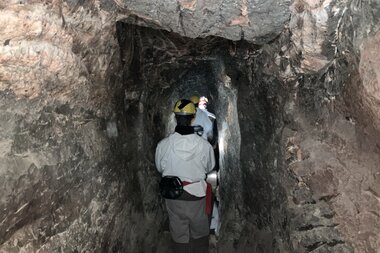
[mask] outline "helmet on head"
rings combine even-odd
[[[200,99],[199,96],[194,95],[190,97],[189,100],[195,104],[193,105],[197,105],[198,104]]]
[[[197,112],[196,111],[195,107],[192,101],[185,99],[181,99],[177,101],[174,107],[173,112],[177,115],[193,115]]]

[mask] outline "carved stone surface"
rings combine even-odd
[[[292,14],[290,24],[290,28],[292,31],[292,40],[295,44],[296,47],[302,54],[301,68],[306,71],[317,72],[329,64],[335,56],[335,52],[334,47],[339,39],[339,26],[341,21],[342,15],[345,11],[344,5],[339,1],[333,1],[329,0],[321,1],[310,0],[304,1],[295,0],[291,6]]]
[[[367,39],[363,42],[361,49],[361,54],[359,66],[360,75],[363,81],[363,88],[361,96],[363,97],[363,102],[364,106],[368,109],[373,118],[374,124],[377,129],[380,129],[380,105],[379,107],[380,99],[380,71],[379,67],[380,61],[380,57],[378,53],[380,50],[380,32],[377,32],[374,36]]]
[[[281,1],[265,0],[239,0],[235,1],[225,0],[215,0],[211,1],[199,0],[157,1],[139,0],[137,1],[117,1],[122,8],[141,19],[154,24],[166,30],[175,32],[187,37],[193,38],[211,36],[209,35],[218,36],[233,40],[245,39],[260,44],[270,41],[280,34],[283,29],[286,22],[289,18],[290,14],[289,8],[290,0]]]
[[[140,194],[137,171],[125,170],[127,162],[126,149],[125,122],[118,120],[123,115],[123,110],[118,109],[121,105],[123,90],[119,79],[120,63],[119,46],[116,37],[115,14],[102,10],[96,5],[54,1],[50,2],[2,1],[0,12],[0,129],[0,252],[117,252],[127,248],[133,252],[145,247],[147,251],[154,246],[141,237],[149,229],[153,239],[157,234],[158,225],[144,209],[158,204],[157,198],[134,198]],[[150,181],[154,187],[156,181]],[[155,211],[154,216],[160,215]]]

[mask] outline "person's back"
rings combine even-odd
[[[178,126],[176,132],[161,141],[158,145],[156,151],[156,166],[158,171],[164,176],[178,176],[183,181],[194,183],[184,187],[184,189],[194,189],[188,193],[196,196],[203,197],[204,195],[202,191],[207,186],[204,182],[205,174],[212,170],[215,164],[213,157],[213,151],[209,143],[199,136],[193,133],[191,134],[181,134]],[[197,190],[199,186],[203,189]]]
[[[180,100],[175,104],[174,113],[176,114],[177,126],[174,133],[158,143],[156,150],[155,162],[157,169],[163,176],[172,176],[179,177],[183,184],[184,193],[176,199],[166,199],[165,202],[169,217],[170,229],[173,241],[173,248],[174,252],[188,252],[190,248],[194,252],[201,253],[206,253],[208,249],[209,219],[206,209],[206,197],[207,185],[205,181],[205,174],[212,170],[215,165],[215,160],[212,147],[206,140],[195,134],[191,122],[194,117],[195,111],[194,105],[188,100]]]

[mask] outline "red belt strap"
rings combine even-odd
[[[210,216],[212,212],[212,187],[210,183],[207,183],[206,196],[206,207],[205,211],[208,216]]]

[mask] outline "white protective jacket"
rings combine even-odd
[[[184,186],[184,190],[193,195],[199,197],[205,197],[207,185],[205,181],[205,175],[213,169],[215,165],[215,159],[212,146],[205,140],[199,136],[195,134],[182,135],[176,132],[161,141],[160,141],[156,149],[155,160],[157,170],[164,176],[178,176],[183,181],[192,182],[194,183]]]
[[[203,127],[203,131],[202,138],[206,139],[204,140],[212,139],[213,137],[213,123],[210,119],[207,113],[203,110],[199,108],[197,108],[196,116],[193,122],[192,121],[192,126],[194,126],[199,125]]]

